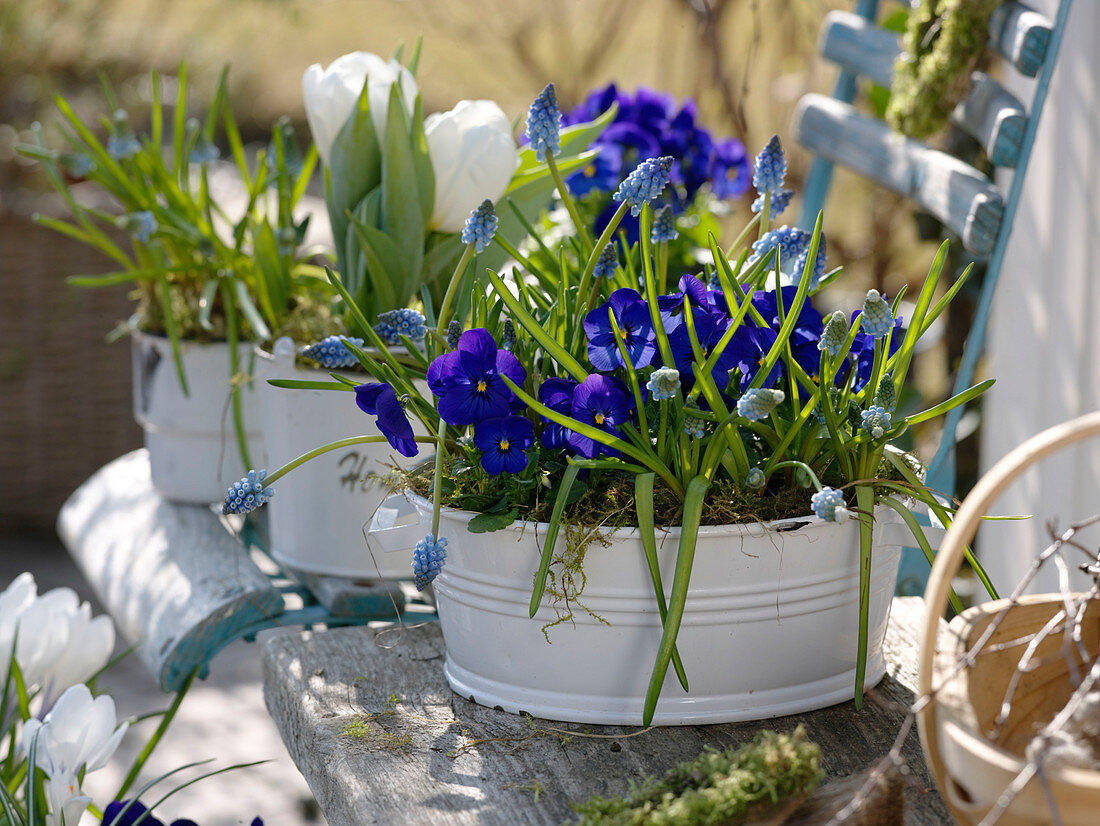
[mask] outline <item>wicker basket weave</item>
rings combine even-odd
[[[111,263],[81,243],[34,224],[27,215],[0,212],[0,534],[20,530],[52,528],[60,504],[85,479],[106,462],[141,445],[141,433],[131,416],[129,347],[108,345],[104,334],[133,311],[125,287],[91,290],[73,288],[64,282],[67,275],[111,270]]]

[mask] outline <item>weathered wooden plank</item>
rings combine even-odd
[[[990,42],[994,49],[1004,57],[1025,77],[1035,77],[1039,72],[1046,57],[1051,37],[1051,22],[1046,16],[1015,0],[1011,0],[996,8],[990,22]]]
[[[966,249],[979,258],[987,258],[993,250],[1004,209],[1003,195],[987,178],[971,166],[947,154],[893,133],[885,123],[862,116],[853,107],[822,95],[811,94],[803,97],[796,108],[793,129],[798,140],[810,151],[848,168],[912,200],[938,218],[961,238]]]
[[[889,87],[892,81],[895,61],[900,50],[899,40],[896,33],[878,27],[860,15],[842,11],[831,11],[825,17],[819,38],[818,49],[821,55],[840,66],[844,71],[865,77],[882,86]]]
[[[889,751],[912,701],[916,677],[915,637],[924,609],[920,598],[896,598],[885,644],[889,673],[859,713],[848,703],[815,712],[759,723],[645,729],[552,723],[485,709],[451,693],[442,674],[444,647],[438,623],[407,627],[341,629],[272,638],[263,644],[265,699],[290,753],[304,775],[330,824],[484,824],[491,826],[560,823],[571,815],[570,802],[627,791],[630,780],[659,773],[698,755],[705,746],[723,748],[746,742],[761,728],[789,730],[801,723],[823,750],[823,764],[830,777],[845,777],[872,766]],[[903,751],[911,771],[906,784],[907,823],[922,826],[950,822],[925,766],[914,734]]]
[[[1023,105],[1017,97],[983,72],[974,72],[971,77],[971,89],[966,100],[958,105],[952,115],[952,120],[982,144],[993,165],[999,167],[1016,167],[1027,122],[1027,115]]]
[[[209,507],[172,504],[161,498],[152,488],[147,451],[137,450],[105,466],[80,487],[63,506],[58,519],[58,533],[123,635],[138,646],[138,655],[165,692],[177,690],[186,678],[243,630],[281,613],[283,602],[279,594]]]
[[[294,571],[294,573],[332,615],[339,617],[367,617],[380,620],[397,619],[405,605],[405,594],[400,584],[394,581],[364,581],[333,577],[324,577]]]

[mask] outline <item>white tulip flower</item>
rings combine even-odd
[[[443,232],[459,232],[470,214],[485,199],[496,202],[506,190],[519,163],[519,157],[510,122],[497,104],[488,100],[463,100],[448,112],[431,114],[425,121],[425,132],[435,177],[435,198],[430,227]]]
[[[11,659],[13,644],[15,640],[20,616],[37,597],[37,587],[32,574],[26,571],[14,579],[0,595],[0,676],[6,675],[8,663]]]
[[[86,685],[78,684],[67,689],[43,720],[31,719],[25,723],[22,736],[23,752],[29,756],[32,742],[35,746],[36,765],[49,777],[47,792],[50,808],[47,825],[60,824],[63,816],[67,824],[76,823],[90,799],[82,794],[77,777],[81,770],[91,772],[103,767],[114,753],[128,727],[126,722],[117,726],[116,710],[112,697],[104,695],[94,699]]]
[[[411,116],[419,88],[411,73],[396,61],[386,61],[372,53],[357,51],[338,58],[325,69],[319,64],[310,65],[303,77],[303,92],[306,114],[315,145],[325,166],[329,167],[333,142],[352,114],[363,89],[364,82],[368,83],[368,102],[373,125],[381,143],[384,139],[391,87],[399,80],[405,106]]]

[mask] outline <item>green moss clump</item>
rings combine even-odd
[[[822,778],[820,747],[805,738],[805,730],[801,726],[789,735],[763,730],[750,744],[722,751],[708,750],[694,760],[674,768],[659,780],[650,778],[635,786],[626,797],[606,799],[597,797],[575,808],[581,818],[572,822],[577,826],[714,826],[741,822],[747,815],[760,813],[785,800],[807,794],[819,784]]]

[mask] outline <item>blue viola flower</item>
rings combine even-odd
[[[158,826],[165,826],[164,822],[152,815],[144,804],[137,800],[113,801],[106,806],[103,813],[102,822],[105,826]],[[197,826],[195,821],[188,819],[175,819],[168,826]],[[262,818],[256,817],[251,822],[250,826],[263,826]]]
[[[403,407],[394,390],[389,384],[365,383],[355,387],[356,405],[367,414],[376,416],[376,426],[392,447],[402,455],[411,458],[419,453],[412,428]]]
[[[713,162],[709,178],[713,194],[720,199],[731,199],[741,197],[747,190],[750,183],[750,167],[744,143],[734,137],[718,142],[714,145]]]
[[[440,573],[444,565],[447,553],[446,548],[449,541],[445,538],[436,539],[434,534],[428,533],[424,539],[420,540],[414,548],[412,566],[414,578],[414,583],[418,591],[423,591]]]
[[[640,369],[652,364],[657,352],[655,335],[648,307],[637,291],[627,288],[623,288],[613,292],[607,301],[587,314],[583,324],[588,343],[589,359],[596,370],[607,371],[623,366],[623,361],[616,341],[621,340],[634,368]],[[609,318],[609,309],[613,312],[619,331],[617,335]]]
[[[619,265],[617,254],[614,242],[610,242],[604,246],[597,259],[594,265],[592,274],[594,278],[602,278],[611,277],[615,272]]]
[[[621,183],[614,197],[617,201],[629,204],[632,216],[639,216],[643,204],[654,202],[669,183],[673,159],[670,155],[646,159]]]
[[[528,456],[526,452],[534,443],[534,432],[532,423],[526,418],[521,416],[509,416],[501,418],[484,420],[476,423],[473,439],[474,445],[482,452],[481,465],[488,473],[495,476],[504,473],[515,474],[520,472],[528,465]]]
[[[573,394],[571,416],[582,423],[589,424],[614,436],[619,436],[621,426],[629,421],[634,408],[632,395],[624,383],[616,378],[593,373],[576,387]],[[594,458],[599,455],[618,455],[618,452],[593,439],[576,432],[569,432],[569,444],[577,453],[586,458]]]
[[[228,490],[223,503],[222,514],[247,514],[266,504],[275,494],[275,489],[264,486],[267,474],[266,470],[249,470],[246,476],[232,485]]]
[[[553,377],[545,380],[540,387],[538,393],[539,400],[553,411],[567,416],[572,414],[573,395],[578,383],[574,380]],[[543,447],[552,450],[559,450],[567,447],[569,431],[562,425],[543,417],[547,424],[542,433],[540,440]]]
[[[713,351],[727,331],[731,323],[730,319],[693,307],[692,312],[693,324],[703,360],[708,359]],[[694,384],[695,378],[693,368],[696,358],[687,324],[681,324],[667,336],[675,365],[686,388],[691,388]],[[729,371],[737,366],[740,354],[730,341],[716,360],[712,373],[715,384],[719,390],[723,390],[729,382]]]
[[[461,242],[467,244],[473,244],[477,253],[484,252],[494,236],[498,226],[498,220],[493,203],[490,199],[485,199],[478,207],[472,210],[464,225],[461,235]]]
[[[553,83],[549,83],[530,106],[526,122],[526,134],[531,146],[536,152],[536,161],[543,162],[548,151],[552,154],[558,154],[560,150],[560,137],[561,115],[556,99],[556,95]]]
[[[622,149],[614,143],[598,141],[592,146],[599,151],[580,171],[575,173],[567,179],[567,184],[574,197],[581,198],[593,191],[609,192],[617,186],[623,175],[624,154]]]
[[[726,314],[724,307],[724,295],[722,299],[722,306],[716,306],[713,295],[707,289],[707,285],[693,274],[685,274],[678,280],[678,292],[658,297],[658,308],[661,314],[662,322],[667,333],[671,333],[682,324],[684,298],[687,298],[691,306]]]
[[[823,330],[823,319],[819,311],[815,309],[809,301],[804,301],[791,336],[793,344],[802,341],[810,341],[816,344]],[[778,298],[775,290],[759,291],[754,292],[751,299],[754,307],[774,331],[778,332],[781,326],[779,315]],[[789,311],[799,289],[791,284],[782,288],[781,294],[785,310]]]
[[[348,341],[361,349],[364,345],[363,339],[334,335],[305,347],[300,352],[301,356],[316,362],[321,366],[328,369],[338,369],[352,367],[358,364],[358,360],[351,351],[344,346],[344,340]]]
[[[811,497],[811,507],[814,514],[823,521],[842,522],[850,515],[850,511],[846,508],[843,492],[826,486]]]
[[[485,329],[476,328],[462,333],[455,351],[437,357],[429,367],[426,377],[429,387],[439,398],[439,414],[447,423],[458,426],[467,425],[489,418],[500,418],[509,414],[517,402],[516,396],[500,376],[505,376],[520,386],[526,377],[526,371],[512,353],[498,348],[495,340]]]
[[[766,357],[778,336],[771,327],[761,328],[744,324],[734,333],[726,352],[732,352],[735,360],[735,366],[740,372],[740,388],[742,392],[748,389],[757,373],[765,363]],[[765,387],[773,386],[782,376],[781,359],[773,368],[763,383]]]

